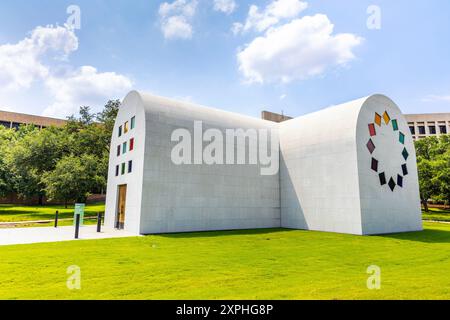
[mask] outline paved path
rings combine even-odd
[[[69,241],[74,241],[74,226],[65,226],[56,228],[50,227],[23,228],[5,229],[0,229],[0,246],[5,245],[24,244]],[[113,238],[130,237],[136,236],[137,235],[121,230],[109,229],[105,229],[100,233],[96,233],[96,226],[85,226],[80,228],[79,238],[80,240]]]

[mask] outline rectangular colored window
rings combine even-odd
[[[126,134],[128,131],[128,122],[125,122],[124,127],[124,133]]]
[[[122,154],[125,154],[127,151],[127,142],[124,142],[122,148]]]
[[[374,122],[379,126],[381,126],[381,119],[382,119],[380,115],[377,113],[375,113],[375,117]]]
[[[399,142],[403,144],[405,144],[405,136],[404,134],[400,132],[399,135]]]
[[[132,161],[129,161],[128,164],[128,173],[131,173],[132,171],[132,163],[133,165]]]
[[[131,129],[134,129],[135,127],[135,117],[134,115],[131,119]]]
[[[369,124],[369,128],[370,136],[375,136],[376,134],[375,125],[373,124]]]
[[[118,136],[121,137],[122,135],[122,126],[120,126],[119,129]]]
[[[392,122],[393,130],[396,131],[398,130],[398,125],[397,120],[393,119],[395,120],[392,120]]]
[[[117,156],[120,156],[121,152],[121,147],[119,144],[117,147]]]
[[[134,148],[134,138],[131,138],[130,141],[130,150],[131,152]]]
[[[124,175],[125,173],[125,165],[126,167],[125,163],[122,163],[121,174]]]
[[[118,176],[119,174],[119,165],[117,165],[116,168],[115,176]]]

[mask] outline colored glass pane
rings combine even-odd
[[[369,130],[370,136],[374,136],[376,135],[376,131],[375,126],[374,124],[369,124]]]
[[[390,117],[386,111],[385,111],[383,115],[383,118],[386,124],[388,124],[390,120]]]
[[[374,158],[372,158],[371,166],[372,170],[374,170],[376,173],[378,170],[378,160],[377,160]]]
[[[375,146],[372,140],[370,138],[367,144],[367,147],[370,153],[372,154],[374,152],[375,148]]]
[[[405,136],[401,131],[399,134],[399,139],[400,143],[404,144],[405,142]]]
[[[375,113],[375,117],[374,122],[379,126],[381,126],[381,116],[377,113]]]
[[[383,172],[379,174],[379,178],[380,182],[381,185],[385,185],[386,184],[386,180],[385,173]]]
[[[392,120],[392,122],[393,130],[396,131],[398,130],[398,124],[397,120],[393,119],[395,120]]]

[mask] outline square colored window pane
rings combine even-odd
[[[124,175],[125,173],[125,163],[122,163],[121,174]]]
[[[124,133],[126,134],[128,131],[128,122],[125,122],[124,127]]]
[[[131,152],[134,148],[134,138],[130,139],[130,150]]]
[[[381,126],[381,116],[377,113],[375,113],[375,117],[374,122],[379,126]]]
[[[134,129],[135,127],[135,117],[134,115],[131,119],[131,129]]]
[[[132,161],[129,161],[128,164],[128,173],[131,173],[132,171]]]
[[[374,124],[369,124],[369,130],[370,136],[374,136],[376,135],[376,131],[375,126]]]
[[[367,147],[370,153],[372,154],[374,152],[375,148],[375,146],[372,140],[370,138],[367,144]]]
[[[121,137],[122,133],[122,126],[120,126],[119,129],[118,136]]]
[[[125,154],[127,151],[127,142],[124,142],[123,145],[122,149],[122,153]]]
[[[117,147],[117,156],[120,156],[121,152],[121,147],[119,144]]]
[[[377,160],[374,158],[372,158],[371,166],[372,170],[374,170],[376,173],[378,170],[378,160]]]
[[[393,119],[395,120],[392,120],[392,122],[393,130],[396,131],[398,130],[398,125],[397,120]]]
[[[117,165],[116,168],[115,176],[118,176],[119,174],[119,165]]]
[[[408,173],[407,164],[403,164],[402,167],[402,172],[404,176],[407,175],[408,175]]]
[[[386,184],[386,180],[385,173],[383,172],[379,174],[380,183],[381,185],[385,185]]]
[[[409,156],[409,154],[406,149],[407,148],[404,148],[402,154],[405,160],[407,160]]]
[[[404,144],[405,142],[405,135],[404,134],[400,132],[399,135],[399,139],[400,143]]]
[[[403,177],[400,175],[398,175],[397,178],[397,184],[399,187],[403,187]]]
[[[390,120],[390,118],[387,112],[385,111],[383,115],[383,118],[386,124],[388,124]]]
[[[391,177],[388,184],[392,192],[393,191],[394,191],[396,185],[392,177]]]

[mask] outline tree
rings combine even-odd
[[[17,136],[15,131],[7,129],[0,125],[0,187],[0,197],[7,195],[14,191],[14,185],[13,176],[9,165],[7,160],[9,152],[12,146],[15,142]]]
[[[104,185],[106,182],[99,169],[98,163],[99,159],[91,155],[85,154],[79,157],[72,155],[62,158],[57,164],[54,170],[46,173],[43,177],[43,181],[46,186],[45,189],[46,193],[50,200],[63,200],[67,208],[67,203],[71,200],[78,202],[85,202],[92,190],[101,185]]]
[[[36,196],[39,198],[39,204],[43,204],[43,198],[45,195],[45,186],[42,181],[42,177],[45,173],[53,170],[58,162],[69,149],[67,142],[67,138],[59,128],[49,127],[44,130],[39,130],[36,128],[26,128],[17,134],[22,137],[19,138],[9,152],[8,162],[11,172],[14,176],[14,186],[19,195],[26,198],[30,198]]]

